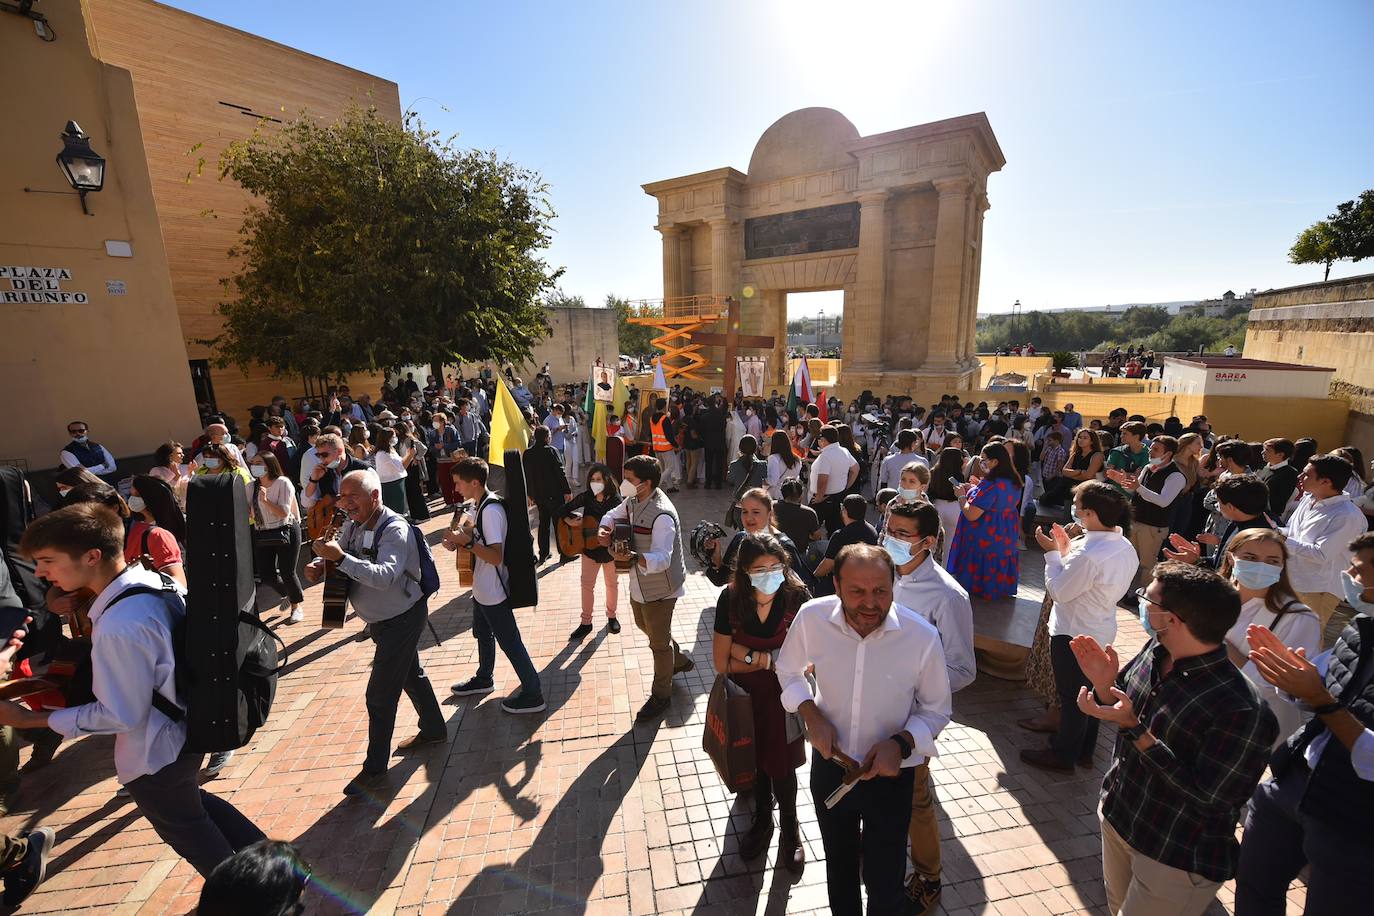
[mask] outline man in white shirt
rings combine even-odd
[[[1284,540],[1288,555],[1286,570],[1291,584],[1301,601],[1317,613],[1324,628],[1339,603],[1342,590],[1341,574],[1345,566],[1346,545],[1368,528],[1365,516],[1343,491],[1355,469],[1347,460],[1334,454],[1313,456],[1300,474],[1299,485],[1304,494],[1286,525],[1277,529]]]
[[[1036,537],[1045,553],[1045,588],[1054,602],[1049,621],[1051,663],[1060,707],[1060,722],[1048,748],[1021,750],[1021,760],[1039,768],[1072,773],[1075,765],[1091,767],[1098,734],[1098,720],[1083,713],[1076,702],[1081,687],[1090,686],[1069,644],[1078,635],[1092,636],[1103,647],[1112,644],[1117,633],[1116,603],[1129,588],[1137,572],[1138,560],[1135,548],[1120,528],[1130,522],[1130,505],[1122,494],[1102,481],[1081,482],[1074,491],[1072,515],[1085,534],[1072,542],[1062,526],[1055,523],[1050,536],[1037,528]]]
[[[828,902],[835,916],[859,916],[863,911],[859,884],[861,860],[869,913],[897,914],[913,908],[904,888],[907,838],[916,768],[936,753],[935,740],[951,717],[950,686],[938,631],[917,613],[893,602],[894,564],[885,549],[869,545],[851,545],[838,556],[835,571],[837,595],[808,601],[796,615],[776,660],[784,710],[800,714],[814,749],[810,780],[826,857]],[[831,807],[825,803],[843,784],[851,776],[848,792]],[[816,693],[804,672],[814,664]]]
[[[832,534],[841,526],[840,511],[840,497],[858,477],[859,467],[857,460],[840,442],[838,428],[831,426],[823,426],[820,432],[821,441],[825,444],[813,462],[810,473],[811,497],[810,502],[826,526],[828,534]]]
[[[887,487],[895,488],[899,486],[901,471],[906,465],[913,462],[929,467],[929,462],[924,453],[924,443],[919,433],[911,429],[903,429],[898,433],[896,442],[899,450],[883,460],[878,476],[875,493]]]
[[[972,611],[968,593],[932,556],[942,528],[939,513],[929,502],[893,505],[881,543],[896,565],[895,604],[918,613],[935,627],[941,640],[951,692],[955,692],[972,683],[976,676]],[[934,790],[930,783],[928,762],[916,767],[911,821],[909,828],[911,858],[915,870],[907,892],[922,906],[921,912],[931,912],[941,896],[941,860]]]
[[[59,452],[60,463],[65,468],[85,467],[90,472],[98,476],[106,476],[114,474],[116,467],[115,459],[103,445],[89,441],[89,434],[88,424],[84,421],[73,421],[68,424],[67,431],[72,440]]]
[[[650,695],[636,716],[637,723],[651,722],[667,711],[671,700],[671,677],[694,669],[694,660],[682,651],[671,635],[672,619],[677,600],[685,595],[686,576],[680,521],[674,506],[659,485],[662,479],[662,465],[651,455],[637,455],[624,462],[621,490],[622,502],[602,517],[598,532],[599,541],[619,561],[632,563],[629,580],[634,621],[648,639],[653,659],[653,680]],[[623,544],[611,544],[616,523],[630,522],[632,543],[627,550]]]
[[[39,518],[28,526],[19,547],[36,564],[36,574],[68,593],[87,588],[97,595],[90,608],[94,702],[59,710],[36,712],[10,702],[0,702],[0,723],[18,728],[49,728],[68,739],[90,734],[113,734],[116,776],[138,808],[163,840],[204,876],[237,851],[265,837],[263,833],[229,803],[200,789],[197,776],[205,755],[185,751],[187,724],[170,719],[153,704],[154,692],[178,706],[172,631],[185,609],[180,588],[173,583],[167,595],[135,594],[119,600],[123,593],[135,587],[165,588],[161,576],[123,561],[123,521],[106,507],[90,503],[66,507]]]

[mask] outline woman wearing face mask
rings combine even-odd
[[[793,450],[791,441],[786,432],[779,430],[774,432],[770,440],[770,451],[767,461],[767,474],[766,479],[769,495],[775,500],[781,499],[781,485],[788,479],[799,479],[801,470],[801,462]]]
[[[425,457],[428,449],[422,438],[416,436],[413,423],[408,419],[403,419],[397,422],[397,451],[406,470],[405,489],[406,503],[411,521],[422,521],[431,518],[424,494],[424,483],[427,478],[427,468]]]
[[[959,499],[961,516],[949,549],[947,568],[971,596],[986,600],[1012,596],[1016,593],[1019,576],[1019,554],[1017,549],[1022,481],[1017,473],[1008,450],[1001,442],[985,446],[979,458],[980,475],[954,489]]]
[[[748,693],[752,705],[757,769],[754,816],[750,829],[740,841],[740,857],[751,861],[768,850],[774,830],[773,805],[778,802],[781,829],[778,861],[793,874],[800,874],[805,862],[796,810],[797,770],[805,758],[801,728],[791,729],[781,702],[781,688],[773,668],[774,657],[783,644],[793,617],[811,594],[789,569],[789,552],[769,533],[744,536],[733,576],[717,601],[713,641],[713,661],[716,672],[727,675]]]
[[[209,443],[202,450],[198,458],[199,465],[194,472],[195,475],[230,473],[234,474],[242,480],[246,488],[251,488],[252,478],[249,473],[239,462],[237,449],[232,450],[215,443]]]
[[[133,478],[127,503],[133,522],[126,535],[125,548],[125,562],[131,564],[148,557],[144,565],[151,569],[169,576],[185,586],[186,582],[181,545],[185,542],[186,534],[185,520],[170,487],[163,481],[152,476],[141,475]]]
[[[953,538],[961,515],[956,487],[965,481],[963,470],[964,457],[962,452],[953,448],[945,448],[940,450],[931,474],[931,483],[927,493],[940,515],[942,532],[938,557],[943,563],[945,551]]]
[[[713,566],[705,570],[708,580],[717,585],[724,585],[731,579],[737,560],[737,553],[746,536],[767,534],[775,538],[788,553],[790,567],[808,589],[815,593],[815,577],[803,561],[795,543],[789,537],[776,527],[773,512],[773,499],[763,487],[755,487],[742,494],[739,501],[740,530],[734,534],[726,544],[707,542],[713,552],[714,561]]]
[[[404,517],[408,514],[406,494],[406,467],[395,446],[397,433],[391,428],[381,428],[376,435],[376,449],[373,455],[373,463],[380,479],[383,505]]]
[[[1266,627],[1286,646],[1293,649],[1303,648],[1308,658],[1315,658],[1321,651],[1321,624],[1316,614],[1300,601],[1289,583],[1286,571],[1287,551],[1280,534],[1268,529],[1246,529],[1230,539],[1219,573],[1230,580],[1240,593],[1242,607],[1236,623],[1227,633],[1225,641],[1228,656],[1254,684],[1278,719],[1280,727],[1276,746],[1301,727],[1304,719],[1297,706],[1285,698],[1265,680],[1250,660],[1247,627],[1253,624]]]
[[[254,482],[249,492],[249,502],[254,528],[253,537],[260,581],[288,599],[290,603],[289,623],[299,623],[303,618],[300,606],[303,601],[303,593],[297,570],[301,541],[301,514],[292,482],[285,476],[275,455],[270,452],[262,452],[250,461],[249,469]]]
[[[621,626],[617,618],[618,596],[618,572],[609,550],[599,545],[592,535],[596,529],[590,529],[588,545],[582,552],[580,558],[581,590],[581,617],[579,625],[570,633],[570,640],[575,641],[585,638],[593,630],[593,610],[596,579],[599,573],[603,579],[606,598],[607,628],[613,634],[619,634]],[[583,519],[594,519],[599,523],[605,514],[622,502],[618,486],[606,464],[594,463],[588,468],[586,488],[557,509],[558,523],[571,525],[582,524]]]
[[[911,504],[929,502],[927,494],[932,482],[932,472],[926,465],[912,460],[901,469],[897,494],[891,505]]]

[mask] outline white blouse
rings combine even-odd
[[[1226,635],[1226,642],[1241,655],[1248,658],[1250,651],[1246,635],[1246,628],[1252,624],[1268,627],[1284,645],[1294,649],[1302,647],[1309,659],[1314,658],[1321,652],[1322,633],[1320,621],[1316,614],[1300,602],[1295,601],[1275,623],[1276,614],[1268,609],[1263,598],[1257,597],[1245,602],[1235,624]],[[1251,680],[1268,704],[1278,720],[1280,727],[1276,746],[1300,728],[1307,717],[1290,701],[1262,676],[1253,662],[1247,662],[1241,670]]]
[[[375,468],[382,483],[389,483],[404,479],[407,475],[402,459],[393,452],[388,450],[379,450],[373,454]]]

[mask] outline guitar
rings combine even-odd
[[[474,556],[471,550],[463,549],[457,549],[455,553],[456,568],[458,573],[460,587],[471,587],[473,583],[474,563]],[[466,527],[460,523],[464,515],[460,512],[456,512],[450,523],[450,530],[457,530]]]
[[[580,517],[570,516],[560,520],[555,527],[559,552],[565,557],[572,557],[580,555],[585,551],[600,546],[596,534],[600,522],[596,519],[585,515]]]
[[[334,522],[336,505],[336,497],[331,495],[324,495],[312,506],[307,515],[306,522],[306,530],[310,540],[318,540],[323,538]]]
[[[322,627],[334,629],[342,628],[346,619],[348,596],[351,580],[338,571],[338,563],[325,560],[323,564]],[[347,515],[343,509],[334,509],[326,528],[322,531],[320,539],[330,541],[337,537],[340,529],[347,519]]]

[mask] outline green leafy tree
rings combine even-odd
[[[550,308],[586,308],[587,304],[581,295],[570,295],[559,289],[555,289],[546,296],[544,304]]]
[[[1374,189],[1364,191],[1357,199],[1339,204],[1336,211],[1327,218],[1338,240],[1341,257],[1356,262],[1374,256]]]
[[[1322,220],[1303,230],[1291,248],[1289,254],[1289,262],[1296,264],[1323,264],[1325,269],[1324,280],[1328,279],[1332,263],[1341,258],[1339,240],[1329,221]]]
[[[1134,340],[1147,337],[1169,325],[1174,318],[1169,314],[1167,309],[1161,306],[1136,306],[1127,309],[1117,321],[1112,331],[1115,336],[1128,340]]]
[[[655,329],[647,326],[630,322],[633,310],[628,300],[609,293],[606,299],[606,307],[611,309],[616,313],[617,329],[620,352],[631,355],[650,353],[654,351],[652,340],[656,335]],[[634,314],[661,314],[661,310],[656,311],[651,309],[647,312],[642,309]]]
[[[219,365],[261,363],[280,373],[320,377],[428,363],[439,376],[445,363],[528,361],[533,345],[548,333],[542,301],[563,271],[551,269],[539,254],[550,245],[552,212],[541,177],[485,151],[460,150],[408,113],[400,124],[387,120],[374,109],[353,108],[330,124],[304,114],[272,131],[260,131],[228,147],[220,161],[221,178],[232,178],[258,198],[247,214],[239,242],[230,252],[240,270],[224,283],[229,299],[218,306],[225,325],[212,344]]]

